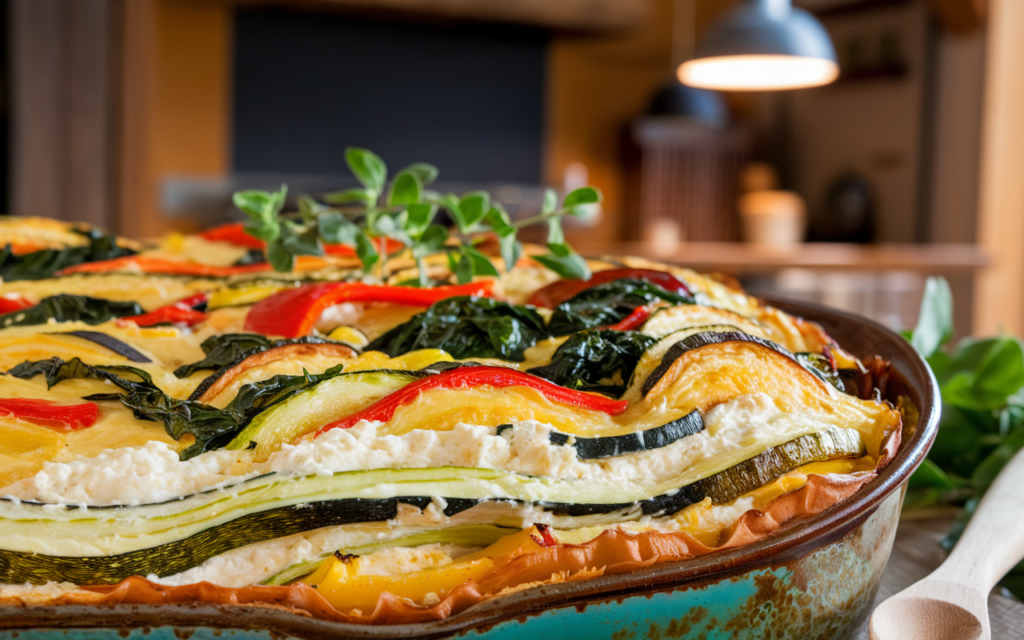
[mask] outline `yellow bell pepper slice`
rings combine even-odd
[[[446,597],[452,590],[469,581],[482,579],[497,567],[517,557],[538,551],[543,548],[537,541],[543,538],[535,526],[503,538],[482,550],[462,557],[452,563],[397,576],[367,575],[360,574],[360,558],[340,555],[329,558],[314,572],[300,581],[316,586],[319,594],[339,610],[373,611],[382,593],[387,592],[421,605]]]

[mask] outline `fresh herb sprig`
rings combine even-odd
[[[493,233],[497,237],[504,266],[511,270],[524,251],[516,236],[521,228],[543,223],[548,226],[547,253],[532,258],[564,278],[589,279],[590,272],[585,260],[566,243],[561,221],[565,215],[584,215],[585,207],[602,201],[601,192],[592,186],[571,191],[559,205],[555,190],[546,190],[541,214],[513,222],[503,207],[485,191],[473,191],[462,195],[444,194],[428,189],[438,176],[437,167],[417,162],[399,171],[389,182],[385,162],[369,150],[351,147],[345,150],[346,163],[362,186],[325,195],[325,205],[304,194],[298,198],[299,212],[283,214],[288,187],[273,192],[254,190],[235,192],[233,202],[249,218],[245,225],[247,233],[267,243],[267,259],[276,271],[291,271],[297,255],[324,255],[323,243],[342,244],[353,247],[367,274],[376,268],[382,280],[388,276],[387,261],[397,253],[409,249],[418,267],[420,287],[429,284],[425,261],[428,256],[446,253],[449,267],[461,284],[471,281],[474,276],[500,275],[492,261],[478,249],[482,234]],[[455,226],[451,230],[434,221],[439,211],[445,209]],[[401,242],[404,248],[391,254],[386,240]]]
[[[942,544],[949,550],[955,544],[983,495],[1009,460],[1024,446],[1024,344],[1018,336],[1006,335],[984,338],[966,338],[954,345],[949,344],[954,333],[952,297],[948,283],[943,278],[929,278],[926,284],[917,326],[907,337],[931,367],[941,390],[942,410],[938,434],[927,458],[910,479],[904,508],[917,508],[951,504],[964,507],[960,517]],[[1017,597],[1024,600],[1024,562],[1005,576],[1001,583]]]

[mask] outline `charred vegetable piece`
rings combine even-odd
[[[524,360],[524,352],[539,340],[548,337],[543,318],[533,309],[487,298],[471,297],[453,297],[434,304],[429,309],[387,332],[368,344],[365,349],[381,351],[393,357],[418,349],[442,349],[456,359],[491,358],[520,362]]]
[[[314,327],[322,312],[329,307],[346,302],[366,303],[376,302],[425,307],[454,296],[489,296],[494,283],[493,279],[474,283],[427,288],[364,284],[360,283],[331,283],[306,285],[276,293],[257,302],[246,316],[245,325],[246,330],[268,335],[278,335],[291,338],[307,335]]]
[[[550,439],[553,444],[571,446],[576,449],[577,457],[581,459],[598,459],[657,449],[671,444],[684,437],[698,433],[705,428],[699,412],[695,410],[686,415],[663,426],[619,436],[587,438],[556,432],[550,433]],[[500,425],[497,431],[499,435],[509,429],[514,429],[514,425]]]
[[[143,313],[142,307],[135,302],[122,302],[69,294],[60,294],[43,299],[34,306],[0,315],[0,328],[46,324],[51,318],[58,322],[80,321],[92,325],[100,324],[109,320],[124,316],[139,315]]]

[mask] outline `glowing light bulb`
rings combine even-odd
[[[734,91],[757,91],[807,88],[824,85],[834,81],[840,71],[834,61],[824,58],[788,55],[748,54],[698,58],[683,63],[678,69],[678,77],[681,82],[690,86],[708,89]]]

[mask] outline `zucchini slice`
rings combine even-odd
[[[612,436],[587,438],[553,431],[550,435],[550,441],[557,445],[567,445],[575,447],[578,459],[599,459],[661,448],[669,445],[684,437],[698,433],[704,429],[704,424],[699,411],[695,410],[662,426],[618,436]],[[509,429],[513,429],[515,425],[508,424],[497,427],[498,435]]]
[[[733,467],[655,496],[623,483],[551,480],[492,470],[448,467],[425,469],[388,469],[340,473],[328,477],[284,478],[265,476],[231,487],[160,504],[128,507],[53,510],[49,505],[1,500],[4,546],[32,545],[35,549],[14,550],[0,549],[0,583],[42,583],[52,580],[89,584],[115,583],[131,575],[172,575],[198,565],[212,557],[241,546],[329,526],[395,519],[400,502],[425,509],[437,495],[446,497],[445,514],[451,516],[484,502],[531,504],[557,516],[580,517],[601,514],[605,523],[634,519],[639,515],[669,515],[706,498],[725,503],[805,463],[862,455],[865,447],[857,431],[832,428],[779,445]],[[61,548],[79,551],[61,555]],[[114,547],[124,549],[122,553],[109,553]]]
[[[423,376],[421,372],[375,370],[361,372],[343,373],[320,383],[257,415],[225,448],[231,450],[253,449],[254,461],[264,461],[284,443],[291,442],[303,435],[333,421],[356,412],[366,407]]]

